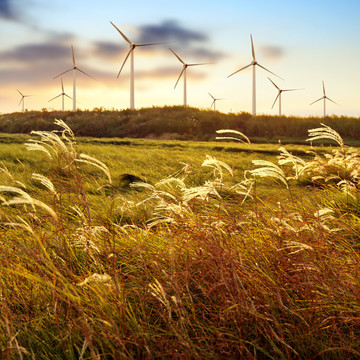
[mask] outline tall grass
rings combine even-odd
[[[358,195],[357,177],[349,178],[354,184],[351,190],[352,206],[341,207],[348,199],[337,179],[334,187],[328,187],[329,179],[318,186],[317,163],[331,163],[335,157],[340,164],[353,150],[341,144],[332,156],[315,155],[308,161],[298,158],[282,148],[277,163],[255,160],[252,168],[240,175],[224,162],[209,155],[203,162],[203,168],[210,169],[196,186],[190,180],[192,169],[185,164],[177,172],[154,183],[138,182],[125,194],[120,194],[115,187],[110,167],[92,156],[79,153],[74,134],[64,122],[56,121],[59,131],[37,131],[27,147],[52,161],[52,165],[45,174],[34,173],[31,181],[38,183],[38,187],[5,185],[1,185],[0,320],[0,349],[2,358],[67,359],[156,359],[160,358],[193,359],[215,358],[246,359],[355,359],[360,357],[359,214],[356,210]],[[105,202],[94,201],[93,193],[101,194]],[[333,166],[327,166],[325,180],[332,175]],[[350,158],[346,165],[346,175],[350,175]],[[320,128],[317,135],[330,130]],[[305,197],[301,187],[308,186]],[[345,174],[336,170],[336,177]],[[342,151],[343,158],[335,155]]]

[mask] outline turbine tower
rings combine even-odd
[[[150,43],[136,44],[131,42],[116,26],[115,24],[110,21],[110,22],[121,35],[124,39],[125,41],[129,43],[130,47],[130,48],[121,67],[117,76],[118,79],[119,77],[121,72],[126,62],[130,55],[130,110],[134,110],[135,106],[134,99],[134,51],[136,47],[143,46],[149,46],[161,44],[163,43]]]
[[[301,89],[280,89],[268,76],[268,78],[273,85],[275,86],[278,91],[278,93],[272,106],[272,110],[277,100],[279,100],[279,116],[281,116],[282,115],[281,110],[281,96],[282,92],[292,91],[303,90]]]
[[[183,68],[178,78],[174,87],[174,89],[175,89],[182,75],[184,75],[184,106],[187,106],[187,88],[186,75],[186,71],[187,67],[192,66],[194,66],[205,65],[209,63],[200,63],[188,64],[183,61],[171,48],[169,48],[171,51],[183,65]]]
[[[215,98],[212,94],[208,93],[213,100],[213,102],[211,104],[210,108],[213,107],[213,110],[216,111],[216,101],[224,99],[222,98]]]
[[[76,66],[75,59],[74,50],[72,45],[71,44],[72,52],[72,56],[73,64],[72,68],[69,69],[65,71],[54,77],[54,79],[70,71],[73,71],[73,111],[76,112],[76,70],[82,73],[95,80],[94,78]]]
[[[27,97],[32,96],[30,95],[23,95],[17,88],[17,90],[21,96],[21,101],[20,99],[19,105],[19,107],[21,103],[22,105],[22,112],[26,111],[25,110],[24,100],[26,96]]]
[[[324,81],[322,81],[323,89],[323,96],[320,98],[316,100],[309,105],[311,105],[323,99],[323,115],[324,119],[326,115],[326,100],[328,100],[334,103],[334,104],[339,105],[334,101],[332,100],[328,97],[326,95]]]
[[[61,81],[62,93],[56,96],[48,101],[49,102],[61,96],[62,96],[62,111],[64,111],[64,96],[68,97],[68,98],[72,99],[71,97],[67,95],[64,91],[63,81],[61,77]]]
[[[281,77],[280,77],[263,66],[257,62],[255,57],[255,53],[252,36],[250,33],[251,43],[253,61],[250,64],[246,66],[241,68],[228,76],[229,77],[251,66],[253,66],[253,73],[252,94],[252,113],[254,117],[256,114],[256,75],[255,70],[256,66],[257,66],[278,77],[281,79]]]

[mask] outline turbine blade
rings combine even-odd
[[[22,97],[18,105],[19,106],[24,99],[24,97]]]
[[[71,45],[72,51],[73,66],[75,67],[75,57],[74,52],[73,45]]]
[[[280,95],[280,90],[278,94],[279,95],[277,95],[271,108],[272,110],[276,102]]]
[[[118,79],[122,70],[125,65],[125,64],[131,53],[134,49],[135,48],[130,48],[130,49],[126,56],[120,69],[118,73],[117,77]]]
[[[96,79],[82,70],[77,67],[76,70],[78,70],[80,72],[93,79],[96,80]]]
[[[287,89],[281,90],[284,92],[289,91],[293,91],[304,90],[304,88],[299,88],[295,89]]]
[[[280,91],[281,90],[268,76],[268,78],[275,87]]]
[[[62,92],[64,92],[64,89],[63,82],[62,78],[61,78]]]
[[[53,98],[48,101],[49,102],[63,95],[61,94]]]
[[[228,78],[237,73],[247,68],[252,65],[252,63],[234,72],[228,76],[227,75]]]
[[[22,97],[24,95],[17,89],[16,89],[19,93]]]
[[[325,97],[322,97],[309,104],[310,105],[311,105],[323,99]]]
[[[154,43],[148,43],[138,44],[134,44],[138,47],[139,46],[152,46],[154,45],[167,44],[163,42],[156,42]]]
[[[174,89],[175,89],[180,79],[186,68],[185,66],[184,66],[178,78],[174,87]]]
[[[73,98],[64,93],[63,95],[71,99]]]
[[[213,106],[216,100],[214,99],[212,103],[211,104],[210,108]]]
[[[193,64],[187,64],[187,66],[196,66],[203,65],[212,64],[210,63],[195,63]]]
[[[252,54],[253,59],[255,62],[255,54],[253,42],[252,34],[250,34],[251,40]]]
[[[176,56],[181,63],[185,65],[184,61],[170,48],[169,48],[172,53]]]
[[[283,80],[285,79],[283,79],[279,76],[269,70],[263,66],[258,63],[255,65],[257,65],[263,69],[274,75]]]
[[[325,98],[337,105],[340,106],[340,105],[328,97],[326,95]]]
[[[110,22],[120,34],[121,34],[125,41],[127,41],[131,46],[132,42],[117,28],[110,20]]]
[[[215,101],[215,98],[208,92],[208,93]]]
[[[324,81],[322,81],[323,89],[323,95],[326,96],[325,89]]]
[[[61,73],[53,78],[54,79],[55,79],[64,74],[68,72],[73,70],[75,68],[70,68],[72,69],[69,69]]]

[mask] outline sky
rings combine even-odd
[[[206,63],[206,65],[187,67],[187,89],[188,105],[204,109],[209,108],[213,100],[208,93],[217,98],[216,109],[222,112],[252,112],[252,66],[228,78],[230,74],[252,62],[250,34],[252,34],[257,62],[279,77],[257,67],[256,80],[257,113],[275,115],[279,113],[278,102],[272,107],[278,91],[268,77],[281,89],[302,89],[281,94],[283,115],[312,116],[323,116],[323,102],[309,104],[323,96],[322,80],[324,82],[327,96],[336,103],[327,102],[327,114],[360,117],[360,23],[358,19],[360,12],[360,0],[304,0],[300,1],[278,0],[235,0],[209,1],[171,0],[136,1],[106,0],[101,1],[81,0],[0,0],[0,114],[21,111],[19,90],[23,95],[32,95],[25,98],[25,108],[29,110],[61,110],[61,97],[48,101],[62,92],[61,78],[66,94],[72,97],[72,71],[54,79],[59,74],[72,67],[72,45],[78,68],[89,74],[91,78],[79,72],[77,76],[77,107],[83,110],[98,108],[122,110],[130,107],[130,61],[126,63],[119,77],[118,73],[129,49],[129,45],[111,24],[110,20],[134,43],[158,42],[163,44],[135,48],[135,108],[183,105],[183,79],[174,87],[182,69],[182,64],[168,48],[172,48],[185,63]],[[72,100],[65,97],[65,109],[72,109]]]

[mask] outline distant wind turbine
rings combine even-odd
[[[67,95],[64,91],[63,81],[61,77],[61,79],[62,93],[56,96],[48,101],[49,102],[61,96],[62,96],[62,111],[64,111],[64,96],[68,97],[68,98],[72,99],[71,97]]]
[[[184,106],[187,106],[187,90],[186,75],[186,71],[187,67],[192,66],[205,65],[209,63],[200,63],[188,64],[183,61],[174,51],[170,48],[171,51],[183,65],[183,68],[178,78],[174,87],[174,89],[175,89],[182,75],[184,75]]]
[[[326,95],[324,81],[322,81],[323,89],[323,96],[320,98],[316,100],[309,105],[311,105],[323,99],[323,115],[325,119],[326,113],[326,100],[328,100],[332,102],[337,105],[339,105],[339,104],[332,100],[328,97]]]
[[[76,112],[76,70],[84,74],[93,79],[95,79],[94,78],[76,66],[75,59],[74,50],[72,45],[71,44],[72,52],[73,67],[65,71],[54,77],[54,79],[72,70],[73,72],[73,111]]]
[[[223,98],[215,98],[212,94],[208,93],[213,100],[213,102],[211,104],[210,108],[213,107],[213,110],[216,111],[216,101],[221,100],[223,100]]]
[[[130,110],[134,110],[135,106],[134,99],[134,51],[136,47],[157,45],[163,43],[150,43],[136,44],[131,42],[111,21],[110,22],[121,35],[124,39],[124,40],[130,44],[130,48],[121,67],[117,76],[118,79],[119,77],[121,72],[126,62],[130,55]]]
[[[253,66],[253,81],[252,88],[252,113],[255,117],[256,113],[256,78],[255,69],[256,65],[270,73],[280,78],[281,80],[281,77],[280,77],[263,66],[257,62],[255,58],[255,54],[252,36],[250,33],[251,42],[252,52],[253,61],[248,65],[236,71],[228,76],[229,77],[251,66]]]
[[[268,76],[268,78],[273,85],[275,86],[278,91],[278,93],[272,106],[272,108],[273,108],[277,100],[279,100],[279,116],[281,116],[282,115],[281,110],[281,96],[282,92],[292,91],[303,90],[301,89],[280,89]]]
[[[17,90],[21,96],[21,101],[20,99],[19,105],[19,107],[21,103],[22,105],[22,112],[26,111],[25,110],[25,108],[24,101],[25,97],[33,96],[31,95],[23,95],[17,88]]]

